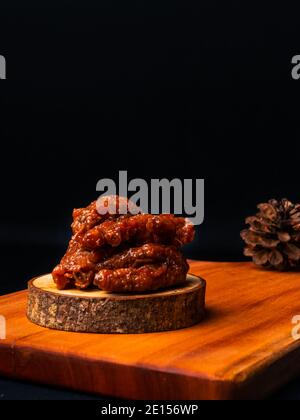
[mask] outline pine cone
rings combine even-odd
[[[255,264],[269,268],[274,268],[280,270],[288,270],[295,267],[300,267],[300,204],[293,204],[285,198],[279,201],[272,199],[267,203],[263,203],[258,205],[259,212],[254,216],[246,218],[246,224],[251,226],[241,232],[241,236],[246,244],[244,251],[244,255],[251,256]]]

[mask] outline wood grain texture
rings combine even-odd
[[[196,276],[188,275],[186,283],[180,286],[154,292],[134,294],[109,293],[98,289],[79,290],[75,289],[58,290],[50,274],[31,280],[28,285],[29,290],[27,312],[28,319],[41,326],[65,331],[103,333],[139,333],[169,331],[192,326],[199,322],[204,317],[205,309],[205,281]]]
[[[0,372],[8,376],[76,389],[89,392],[126,398],[165,399],[213,399],[262,398],[300,373],[300,342],[292,339],[292,316],[300,314],[300,273],[280,273],[258,269],[251,263],[225,263],[191,262],[191,271],[207,280],[206,302],[207,316],[201,323],[186,329],[169,332],[132,335],[86,334],[44,329],[28,321],[25,314],[26,309],[27,291],[0,297],[0,313],[7,318],[7,340],[0,340]]]

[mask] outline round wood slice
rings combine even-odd
[[[205,281],[193,275],[188,274],[187,281],[183,286],[159,291],[139,294],[129,294],[111,293],[99,290],[79,290],[75,289],[61,290],[57,289],[51,275],[51,273],[31,280],[28,284],[29,291],[27,313],[29,320],[41,326],[60,330],[80,332],[107,333],[141,333],[173,330],[191,326],[199,322],[204,317],[205,295]]]

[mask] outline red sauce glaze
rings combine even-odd
[[[183,283],[186,279],[186,275],[189,267],[180,250],[181,246],[192,241],[194,237],[194,226],[181,217],[170,215],[131,214],[121,215],[117,213],[100,215],[97,210],[96,202],[92,202],[88,207],[73,210],[72,236],[66,253],[59,264],[54,268],[52,275],[58,289],[73,287],[85,289],[94,285],[103,290],[114,292],[139,292],[155,290]],[[114,200],[120,200],[114,196]]]

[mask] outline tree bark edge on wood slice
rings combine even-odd
[[[149,293],[137,294],[122,294],[110,293],[99,290],[82,291],[73,289],[65,290],[57,290],[50,274],[28,281],[28,293],[27,316],[29,320],[43,327],[67,331],[93,333],[141,333],[167,331],[189,327],[196,324],[205,316],[205,297],[206,281],[189,273],[186,283],[180,287],[172,288]]]

